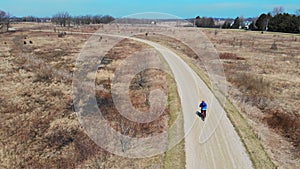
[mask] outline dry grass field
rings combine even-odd
[[[229,97],[241,110],[247,118],[260,139],[277,166],[281,168],[296,168],[300,167],[300,110],[299,104],[300,96],[300,36],[296,34],[289,34],[266,32],[263,33],[259,32],[227,30],[221,30],[205,29],[203,31],[210,39],[219,53],[224,65],[224,69],[228,83],[228,87]]]
[[[1,41],[0,48],[1,92],[0,101],[1,122],[0,135],[0,168],[163,168],[167,166],[180,169],[185,163],[183,142],[168,152],[148,158],[137,159],[127,158],[115,155],[101,148],[90,139],[80,124],[74,109],[72,91],[72,75],[77,57],[90,35],[67,34],[59,37],[59,30],[54,31],[52,25],[29,24],[12,25],[19,31],[0,34]],[[109,120],[117,132],[121,129],[116,125],[121,121],[127,126],[131,126],[131,130],[126,134],[131,136],[142,137],[159,133],[167,129],[177,115],[170,113],[169,109],[173,110],[177,108],[169,105],[155,122],[140,124],[133,124],[128,120],[121,117],[113,106],[110,90],[110,82],[112,74],[120,62],[132,53],[149,48],[148,46],[127,40],[123,40],[104,57],[113,60],[97,71],[95,83],[103,85],[107,90],[96,91],[97,102],[101,104],[106,103],[101,108],[105,118]],[[156,88],[160,88],[169,96],[178,107],[179,100],[174,87],[174,79],[170,79],[162,72],[150,69],[141,73],[143,78],[141,82],[139,73],[132,81],[130,88],[130,97],[134,107],[140,110],[150,109],[146,99],[150,91]],[[97,30],[102,26],[90,26],[68,31],[91,33]],[[39,30],[45,30],[50,32],[43,32]],[[169,85],[164,81],[170,81]]]
[[[300,36],[295,34],[290,34],[263,32],[265,33],[239,30],[201,29],[211,41],[218,52],[219,56],[223,63],[225,76],[228,82],[228,96],[235,106],[238,107],[244,117],[248,122],[255,133],[276,166],[280,168],[296,168],[300,167],[300,118],[299,106],[300,69]],[[189,47],[170,37],[159,35],[152,35],[147,37],[141,35],[138,37],[143,38],[163,44],[188,56],[193,60],[196,56]]]
[[[0,85],[0,116],[1,120],[0,135],[0,168],[145,168],[182,168],[184,164],[184,143],[182,142],[177,146],[167,153],[144,159],[132,159],[117,156],[98,147],[87,135],[81,126],[74,111],[72,92],[72,74],[74,70],[76,58],[88,39],[91,35],[69,33],[58,37],[62,30],[54,30],[50,24],[22,24],[11,25],[19,30],[17,32],[0,33]],[[274,163],[280,168],[300,168],[300,162],[300,64],[300,35],[264,32],[266,33],[237,30],[201,29],[209,38],[217,50],[224,65],[224,69],[228,83],[228,97],[239,109],[254,131]],[[112,74],[120,62],[128,56],[135,52],[150,48],[149,46],[125,39],[105,56],[110,62],[97,71],[95,83],[103,85],[106,90],[95,92],[99,103],[106,103],[107,107],[102,107],[106,112],[105,117],[115,124],[119,122],[121,118],[111,104],[110,82]],[[140,110],[149,110],[146,97],[149,90],[158,88],[163,90],[173,102],[172,105],[179,105],[178,97],[175,93],[174,79],[170,78],[162,72],[157,70],[147,70],[136,76],[130,87],[130,97],[134,107]],[[125,125],[136,126],[128,135],[142,137],[147,135],[156,134],[166,129],[177,116],[171,113],[178,108],[173,108],[170,104],[157,121],[141,125],[136,125],[125,120]],[[195,57],[194,53],[185,46],[167,37],[151,34],[147,38],[143,31],[140,37],[166,44],[169,47],[178,50],[188,56]],[[94,25],[65,31],[76,32],[92,33],[99,29],[101,25]],[[50,32],[43,32],[38,30],[45,30]],[[115,126],[116,131],[121,129]]]

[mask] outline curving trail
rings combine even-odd
[[[226,115],[223,108],[206,85],[192,69],[176,54],[169,49],[159,44],[147,40],[126,36],[101,33],[80,33],[73,32],[73,34],[81,34],[105,36],[130,39],[145,43],[153,47],[161,53],[169,65],[171,69],[177,84],[177,88],[181,99],[181,104],[184,117],[185,144],[186,154],[186,168],[191,169],[206,169],[210,168],[221,169],[253,169],[252,163],[240,139],[233,126]],[[204,99],[209,105],[205,122],[202,121],[195,113],[201,99]]]
[[[186,137],[185,138],[186,160],[186,168],[190,169],[209,168],[221,169],[224,168],[229,169],[233,168],[240,169],[247,169],[253,168],[251,161],[238,135],[223,109],[212,93],[202,80],[196,74],[180,57],[170,50],[159,44],[149,41],[136,38],[130,38],[145,43],[154,47],[162,54],[169,65],[174,75],[181,100],[182,109],[184,116],[184,124]],[[195,115],[195,111],[201,99],[205,99],[209,105],[206,120],[204,122]],[[205,126],[206,131],[202,130]],[[219,124],[217,128],[215,127]]]

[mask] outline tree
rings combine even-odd
[[[282,14],[284,12],[284,8],[281,6],[277,7],[274,7],[272,12],[273,16],[277,15],[278,14]]]
[[[222,26],[223,29],[229,29],[231,26],[231,22],[228,18],[227,20],[225,20],[224,24]]]
[[[214,19],[210,17],[211,18],[207,18],[206,22],[206,26],[209,27],[214,27],[215,25]]]
[[[201,20],[200,16],[197,16],[195,19],[195,23],[194,21],[195,26],[200,27],[200,18]]]
[[[102,16],[100,15],[96,15],[92,17],[92,24],[100,24],[101,22],[101,20]]]
[[[299,20],[297,16],[295,15],[291,15],[287,13],[283,13],[283,14],[280,13],[271,18],[269,24],[269,30],[272,31],[280,32],[293,33],[298,33],[299,31]]]
[[[37,21],[38,18],[37,18],[33,16],[24,16],[26,17],[22,17],[22,22],[33,22]]]
[[[198,16],[197,16],[195,21],[195,25],[198,27],[214,27],[215,25],[214,19],[212,18],[207,18],[205,17],[201,18]]]
[[[297,9],[295,12],[296,15],[299,16],[300,16],[300,9]]]
[[[102,23],[106,24],[112,22],[114,19],[112,16],[106,15],[102,17],[101,18],[100,24],[101,23]]]
[[[257,20],[255,24],[255,25],[257,28],[259,30],[263,31],[268,30],[268,27],[269,21],[272,17],[270,13],[266,14],[261,14]]]
[[[249,26],[249,29],[252,30],[256,30],[255,21],[252,21]]]
[[[241,25],[241,22],[239,17],[237,17],[234,21],[233,25],[230,27],[233,29],[239,29]]]
[[[0,29],[5,29],[6,27],[6,31],[8,31],[10,24],[10,14],[0,10]]]
[[[240,24],[240,28],[243,28],[244,30],[245,26],[245,18],[242,16],[239,17]]]
[[[81,21],[82,23],[87,25],[91,24],[92,20],[92,16],[88,15],[83,16],[81,17]]]
[[[258,19],[259,18],[254,18],[250,24],[249,27],[250,30],[256,30],[259,28],[256,27],[256,23]]]
[[[71,21],[71,17],[68,12],[60,12],[56,14],[52,17],[52,21],[58,25],[60,25],[62,27],[66,27],[66,25],[70,26]]]

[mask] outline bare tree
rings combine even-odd
[[[298,28],[300,33],[300,8],[296,10],[295,13],[297,17],[298,15],[298,21],[299,19]],[[297,64],[298,66],[298,61]]]
[[[240,26],[241,28],[245,28],[245,18],[242,16],[239,17],[240,21]]]
[[[277,7],[274,7],[273,11],[272,12],[273,16],[275,16],[276,15],[284,12],[284,8],[281,6]]]
[[[297,9],[295,12],[296,15],[299,16],[300,16],[300,9]]]
[[[10,24],[10,14],[0,10],[0,29],[5,29],[6,27],[6,31],[8,31]]]
[[[61,26],[62,27],[66,27],[67,25],[70,26],[71,21],[71,17],[68,12],[60,12],[56,14],[52,17],[52,21],[56,23],[56,24]]]
[[[119,123],[121,131],[121,136],[120,140],[122,148],[122,152],[125,152],[127,149],[127,145],[128,141],[125,137],[125,135],[127,135],[130,130],[130,127],[125,125],[125,123],[123,117],[120,117],[120,121]]]
[[[10,22],[11,16],[9,13],[6,13],[6,23],[5,21],[6,27],[6,31],[8,31],[10,26]]]
[[[115,19],[113,17],[108,15],[103,15],[105,16],[101,17],[101,21],[99,22],[106,24],[111,22]]]

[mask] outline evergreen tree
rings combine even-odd
[[[298,33],[299,31],[299,20],[297,16],[295,15],[289,15],[288,13],[280,14],[282,13],[275,15],[274,17],[270,19],[269,28],[270,31],[282,32],[291,33]]]
[[[195,25],[198,27],[213,27],[215,26],[214,19],[212,18],[208,18],[204,17],[200,18],[198,15],[195,20]]]
[[[234,21],[233,25],[230,27],[233,29],[239,29],[240,28],[241,22],[239,17],[237,17]]]
[[[195,26],[200,27],[201,25],[200,24],[200,20],[201,20],[200,16],[197,16],[195,20]]]
[[[226,20],[222,26],[223,29],[229,29],[231,25],[231,22],[228,20]]]
[[[255,26],[256,26],[258,30],[262,30],[263,31],[268,29],[268,27],[269,21],[272,17],[270,13],[266,14],[261,14],[257,20],[255,24]]]

